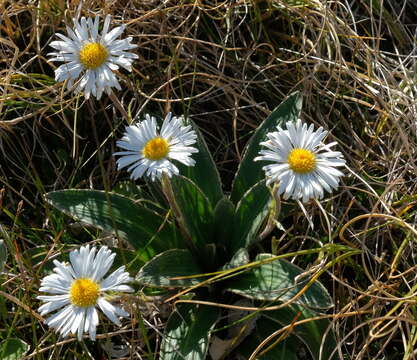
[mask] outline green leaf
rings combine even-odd
[[[7,258],[7,250],[6,245],[4,241],[5,240],[0,240],[0,272],[2,272],[4,268],[5,263]]]
[[[248,251],[244,248],[242,248],[235,252],[235,253],[230,261],[225,264],[222,268],[224,270],[230,269],[241,266],[245,265],[250,262],[249,261],[249,256]]]
[[[315,360],[331,360],[337,358],[337,352],[333,353],[336,348],[336,344],[335,335],[330,326],[330,321],[326,319],[321,319],[308,322],[292,327],[292,333],[300,339],[306,345],[314,359]],[[285,326],[301,320],[319,316],[313,310],[293,304],[287,307],[272,311],[266,311],[262,313],[265,318],[272,320],[278,325]]]
[[[145,177],[146,187],[149,192],[150,196],[160,207],[164,208],[169,209],[169,205],[167,200],[162,190],[161,186],[161,182],[153,181],[148,177],[146,179]]]
[[[216,205],[214,212],[214,221],[213,230],[214,228],[213,238],[216,244],[223,247],[224,249],[229,251],[231,239],[233,234],[233,226],[231,226],[234,220],[235,206],[227,197],[223,197]]]
[[[135,278],[140,284],[156,287],[187,287],[198,284],[200,282],[205,279],[195,277],[183,279],[174,279],[177,277],[191,276],[203,273],[199,266],[195,261],[191,253],[185,249],[173,249],[164,252],[156,256],[144,265]]]
[[[107,193],[103,191],[91,190],[62,190],[51,192],[46,195],[46,199],[49,203],[65,213],[85,223],[90,224],[101,229],[115,233],[119,237],[127,241],[136,249],[141,251],[143,259],[147,260],[157,253],[176,246],[176,239],[175,232],[170,228],[169,223],[163,221],[166,220],[154,212],[146,208],[138,201],[134,201],[124,196],[112,193]]]
[[[154,192],[150,189],[151,183],[154,187],[158,187],[151,180],[147,185],[149,192],[144,190],[143,188],[136,184],[132,181],[120,181],[112,188],[112,192],[125,196],[130,199],[135,201],[139,201],[143,206],[159,214],[165,214],[167,211],[167,206],[166,200],[163,195],[160,189],[158,191],[162,194],[157,194],[160,196],[154,196]]]
[[[165,331],[161,347],[160,360],[205,360],[209,344],[211,333],[219,317],[219,310],[215,307],[186,304],[179,304],[176,311],[169,318]]]
[[[190,180],[182,176],[175,176],[171,178],[171,184],[175,202],[177,207],[180,212],[179,221],[180,225],[184,225],[186,230],[191,237],[193,243],[197,250],[203,250],[207,244],[212,243],[213,219],[213,209],[208,199],[198,187]]]
[[[132,181],[119,181],[112,189],[112,191],[116,193],[127,197],[133,200],[139,200],[148,198],[149,195],[139,186]]]
[[[251,138],[248,144],[233,183],[231,196],[231,200],[236,204],[248,190],[251,187],[265,177],[262,168],[266,163],[261,161],[254,162],[254,159],[258,154],[262,147],[259,142],[265,141],[267,133],[276,130],[276,125],[282,125],[289,121],[296,121],[300,113],[302,105],[302,98],[298,91],[288,96],[288,98],[275,109],[273,111],[269,116],[257,129]]]
[[[21,340],[16,338],[10,338],[5,340],[0,343],[0,359],[5,360],[20,360],[26,354],[29,349],[29,345]]]
[[[273,261],[257,266],[234,278],[228,285],[228,290],[241,295],[252,299],[284,302],[294,297],[310,280],[309,275],[298,279],[295,278],[303,273],[302,269],[286,260],[278,259]],[[325,287],[319,281],[315,281],[302,295],[295,300],[295,303],[305,305],[312,308],[322,309],[326,309],[333,306],[332,301]],[[270,254],[260,254],[256,257],[256,261],[269,259],[274,256]]]
[[[117,254],[112,265],[112,269],[116,269],[123,265],[126,267],[126,271],[130,273],[137,273],[140,268],[146,264],[137,255],[136,251],[133,251],[129,249],[118,247],[114,247],[110,249]]]
[[[247,191],[237,206],[234,219],[233,230],[234,228],[231,246],[232,254],[240,248],[246,248],[257,240],[258,233],[261,227],[268,215],[271,208],[272,197],[269,190],[265,184],[265,180],[262,180]]]
[[[261,350],[256,357],[257,360],[298,360],[297,353],[299,349],[300,343],[297,337],[290,335],[277,344],[270,348],[269,347],[277,340],[279,336],[270,342],[264,347]],[[257,320],[255,329],[242,343],[236,350],[245,358],[248,359],[259,345],[262,342],[269,336],[277,331],[282,326],[275,324],[277,323],[273,321],[262,317]],[[268,351],[261,355],[260,354],[267,349]]]
[[[197,143],[192,146],[196,147],[199,151],[191,156],[196,162],[194,166],[186,166],[182,164],[178,164],[180,174],[192,180],[203,192],[207,196],[213,208],[224,195],[222,191],[222,187],[220,177],[215,164],[203,137],[196,124],[191,122],[192,127],[197,134]]]

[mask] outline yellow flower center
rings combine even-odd
[[[314,170],[316,166],[316,158],[315,154],[311,151],[306,149],[300,148],[295,148],[289,153],[287,161],[290,167],[294,172],[303,174],[308,173]]]
[[[151,139],[147,142],[143,150],[143,156],[148,159],[153,160],[159,160],[163,158],[168,154],[169,150],[169,146],[168,142],[164,139],[159,137]]]
[[[71,286],[70,291],[70,300],[72,304],[81,307],[87,307],[93,305],[95,305],[99,296],[100,288],[99,284],[88,278],[81,278],[74,281]]]
[[[85,67],[89,69],[96,69],[104,63],[108,57],[108,52],[106,48],[102,44],[95,42],[91,42],[84,45],[81,49],[79,53],[79,59],[81,63]]]

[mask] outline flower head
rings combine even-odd
[[[128,313],[122,309],[111,304],[106,293],[110,291],[132,292],[134,290],[124,283],[132,281],[124,266],[119,268],[108,276],[103,278],[113,263],[115,255],[105,245],[96,253],[96,247],[91,248],[87,245],[77,250],[70,252],[70,265],[54,260],[54,273],[42,279],[40,291],[52,294],[38,296],[37,298],[45,302],[39,309],[41,316],[59,309],[59,311],[47,319],[46,324],[57,331],[64,337],[70,333],[78,335],[80,341],[83,333],[88,331],[91,339],[95,340],[98,321],[98,315],[96,307],[98,306],[109,319],[116,324],[120,326],[119,316],[128,317]]]
[[[153,182],[156,178],[160,178],[164,172],[170,177],[174,174],[178,174],[179,170],[171,160],[176,160],[188,166],[194,166],[195,162],[190,155],[199,151],[195,148],[190,146],[196,142],[197,135],[190,125],[185,126],[183,123],[183,117],[172,117],[172,113],[168,113],[159,132],[158,131],[155,117],[146,114],[145,119],[137,124],[126,127],[126,131],[123,138],[116,142],[118,146],[125,150],[114,154],[122,156],[117,160],[118,168],[119,169],[129,166],[127,170],[131,173],[131,178],[135,180],[145,175],[151,177]]]
[[[105,19],[101,35],[99,35],[99,17],[94,19],[82,17],[79,23],[75,18],[74,21],[74,29],[67,27],[68,37],[58,33],[56,35],[63,41],[54,41],[49,45],[58,51],[47,54],[53,56],[49,61],[55,61],[66,62],[55,70],[55,81],[61,81],[68,80],[67,87],[70,89],[81,74],[81,78],[76,89],[77,92],[84,90],[85,97],[88,98],[92,94],[99,100],[104,90],[110,95],[112,86],[121,90],[120,85],[113,71],[119,69],[120,66],[131,72],[132,61],[139,56],[127,51],[138,46],[131,43],[132,38],[115,40],[122,34],[125,28],[124,24],[109,31],[111,16],[107,15]]]
[[[343,167],[345,163],[342,153],[329,149],[338,143],[335,142],[325,145],[322,141],[328,132],[320,128],[316,132],[312,123],[309,127],[298,119],[296,123],[288,122],[286,131],[277,125],[278,132],[267,133],[268,140],[260,144],[267,148],[260,151],[260,156],[256,157],[255,161],[261,160],[272,161],[273,163],[262,167],[267,176],[267,183],[279,182],[278,194],[284,194],[284,199],[291,198],[305,202],[313,198],[323,198],[324,189],[329,192],[338,187],[339,179],[343,174],[337,167]]]

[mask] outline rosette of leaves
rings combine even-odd
[[[301,109],[301,96],[295,92],[272,112],[255,131],[248,144],[233,183],[230,195],[223,194],[221,181],[213,159],[201,134],[193,124],[198,136],[198,153],[193,156],[197,164],[193,167],[180,167],[180,175],[162,179],[160,184],[149,183],[145,186],[139,187],[132,183],[121,183],[112,193],[90,190],[66,190],[47,193],[46,198],[49,203],[68,214],[84,222],[113,233],[130,244],[143,264],[135,278],[140,284],[150,288],[162,288],[174,293],[177,300],[176,309],[168,319],[160,351],[160,360],[203,359],[207,357],[210,341],[216,339],[231,345],[212,358],[223,359],[233,351],[247,358],[254,352],[259,359],[296,359],[301,345],[316,359],[333,359],[335,342],[330,322],[317,316],[333,306],[331,298],[323,285],[310,275],[304,274],[304,270],[286,260],[286,255],[278,256],[254,251],[252,246],[272,230],[271,221],[277,216],[277,204],[271,190],[266,186],[261,163],[253,161],[260,149],[260,142],[278,125],[298,119]],[[235,310],[233,304],[240,298],[248,298],[252,305],[248,315],[234,324],[244,331],[237,335],[246,341],[237,341],[228,334],[227,327],[220,320]],[[183,300],[184,293],[192,294],[192,300]],[[264,346],[258,347],[265,338],[271,338]],[[280,216],[284,216],[286,209],[281,209]],[[215,304],[222,304],[224,311]],[[250,324],[250,332],[244,329]]]

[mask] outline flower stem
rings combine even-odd
[[[115,96],[114,92],[111,92],[109,96],[113,103],[120,112],[127,122],[129,124],[131,124],[132,120],[128,113],[124,108],[122,104],[119,99]]]
[[[175,199],[170,179],[167,174],[163,173],[161,178],[162,190],[174,214],[178,224],[181,233],[187,244],[187,246],[192,254],[197,258],[198,258],[199,253],[191,237],[185,224],[183,215]]]

